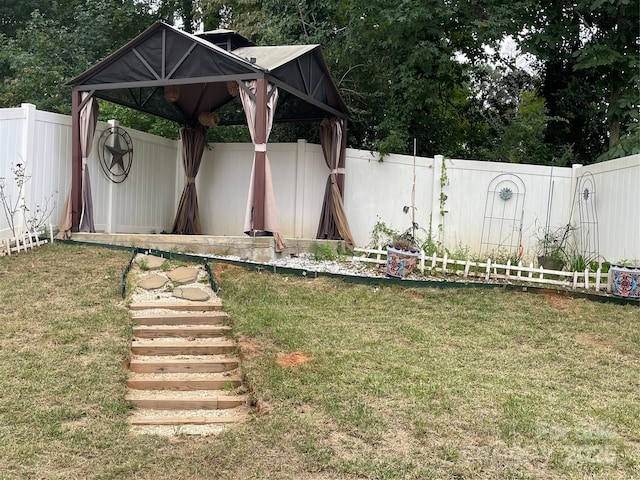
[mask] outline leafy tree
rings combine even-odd
[[[0,88],[0,106],[12,107],[24,102],[34,102],[40,109],[68,114],[70,110],[69,92],[63,87],[63,83],[72,76],[77,63],[88,64],[87,51],[75,43],[77,38],[72,31],[52,20],[46,19],[36,10],[24,28],[18,31],[15,38],[6,40],[5,46],[0,53],[0,65],[7,74]]]
[[[574,162],[591,163],[609,147],[616,145],[620,137],[633,134],[638,120],[640,76],[638,27],[640,10],[634,0],[546,0],[542,2],[519,2],[515,8],[519,12],[520,44],[524,50],[533,54],[539,59],[542,82],[541,92],[546,101],[550,116],[557,119],[549,123],[544,140],[552,150],[564,149],[570,144]]]
[[[321,43],[331,72],[353,114],[349,129],[349,143],[386,152],[410,153],[416,137],[419,155],[441,154],[474,158],[556,164],[587,163],[637,151],[640,143],[639,108],[640,71],[637,0],[448,0],[359,0],[332,2],[324,0],[73,0],[44,2],[36,0],[6,0],[0,13],[0,106],[13,106],[29,101],[42,109],[69,113],[69,92],[61,86],[141,32],[156,19],[181,23],[184,29],[192,32],[200,20],[206,28],[233,27],[259,44]],[[126,125],[171,137],[178,135],[175,125],[112,105],[103,105],[102,118],[117,116]],[[526,71],[505,63],[492,51],[506,35],[513,35],[522,51],[535,56],[536,71]],[[277,125],[272,134],[272,140],[317,139],[317,124]],[[210,129],[210,138],[217,140],[236,139],[247,133],[239,128]]]

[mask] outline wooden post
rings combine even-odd
[[[253,229],[257,231],[263,231],[265,228],[264,216],[265,198],[265,176],[266,154],[267,105],[267,80],[264,78],[257,79],[256,102],[255,159],[255,170],[253,200]]]
[[[79,231],[80,217],[82,205],[82,157],[80,141],[80,126],[79,119],[80,113],[79,109],[81,97],[81,91],[72,91],[72,175],[71,192],[72,214],[72,231],[75,232]]]

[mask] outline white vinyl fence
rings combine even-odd
[[[433,241],[450,252],[465,252],[479,258],[496,258],[520,249],[527,263],[535,258],[536,243],[544,227],[558,231],[569,225],[577,249],[598,252],[601,261],[640,260],[640,155],[589,166],[568,168],[450,159],[389,155],[381,163],[374,152],[346,149],[345,208],[357,246],[369,246],[375,224],[380,222],[400,232],[411,228],[413,215],[419,227],[416,235],[424,241],[430,231]],[[158,233],[170,231],[185,180],[179,142],[127,129],[134,142],[134,157],[130,175],[122,184],[111,183],[101,170],[97,151],[98,138],[109,125],[99,122],[88,164],[91,176],[96,230],[111,233]],[[56,228],[71,179],[71,120],[66,116],[39,111],[25,103],[21,108],[0,109],[0,177],[5,178],[6,192],[14,199],[20,197],[31,212],[51,197],[56,205],[49,220]],[[268,144],[282,234],[287,238],[315,238],[328,173],[320,146],[300,141],[290,144]],[[212,144],[205,152],[196,181],[203,232],[208,235],[227,236],[242,235],[253,148],[251,144]],[[25,165],[28,180],[21,191],[14,185],[12,169],[18,163]],[[14,236],[0,211],[0,239]],[[18,219],[18,231],[26,231],[24,219]]]

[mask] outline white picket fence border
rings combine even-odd
[[[492,262],[490,258],[485,262],[450,259],[446,252],[444,257],[438,257],[436,253],[428,258],[422,249],[418,258],[417,268],[423,275],[427,272],[433,274],[454,275],[466,278],[473,277],[488,280],[500,280],[540,284],[575,289],[592,289],[598,292],[602,290],[611,291],[608,273],[602,273],[601,268],[592,273],[588,268],[583,272],[573,272],[553,270],[548,270],[541,267],[534,267],[533,263],[526,267],[520,262],[516,265],[511,264],[509,259],[506,264]],[[387,249],[356,248],[353,250],[366,256],[353,256],[353,260],[382,265],[386,264]]]
[[[50,235],[46,239],[46,228],[44,233],[45,237],[41,238],[39,232],[26,232],[22,235],[5,239],[0,241],[0,256],[9,256],[13,253],[17,253],[23,251],[25,252],[30,249],[50,243],[54,243],[53,230],[52,226],[50,223],[48,229]]]

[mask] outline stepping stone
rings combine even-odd
[[[138,265],[145,264],[149,270],[156,270],[160,269],[166,260],[164,258],[151,255],[142,255],[137,257],[135,261]]]
[[[151,290],[160,288],[164,286],[168,282],[167,278],[161,275],[156,274],[152,274],[144,277],[137,285],[146,290]]]
[[[180,267],[167,273],[169,277],[173,282],[181,284],[186,284],[194,282],[196,280],[199,270],[195,268],[184,267]]]
[[[202,289],[196,288],[175,288],[173,291],[173,297],[194,301],[200,301],[204,302],[210,299],[210,295]]]

